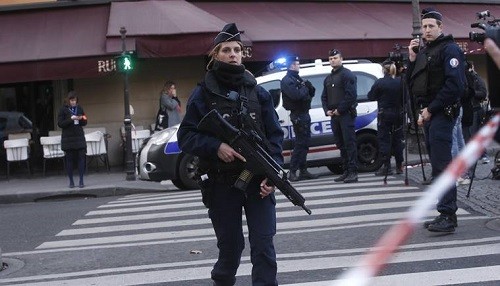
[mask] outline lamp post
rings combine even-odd
[[[412,13],[413,23],[412,28],[413,26],[413,30],[412,34],[413,38],[421,37],[422,33],[421,32],[421,22],[420,15],[419,0],[412,0]]]
[[[129,98],[129,82],[128,80],[130,68],[130,57],[126,55],[126,45],[125,41],[126,35],[126,31],[125,27],[121,27],[120,31],[122,43],[122,51],[120,63],[126,65],[124,69],[120,68],[124,75],[124,106],[125,114],[124,118],[125,136],[125,144],[126,152],[125,156],[126,168],[126,180],[131,181],[135,180],[135,162],[133,158],[132,148],[131,127],[131,120]]]

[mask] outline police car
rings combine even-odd
[[[193,178],[198,162],[197,157],[181,152],[177,142],[178,125],[153,134],[145,143],[137,156],[137,165],[139,177],[144,180],[160,181],[165,180],[172,180],[173,184],[180,189],[196,189],[197,185]],[[362,172],[378,170],[382,163],[378,153],[377,130],[377,102],[367,100],[367,95],[374,82],[383,76],[381,65],[364,60],[342,61],[344,66],[349,69],[357,76],[358,105],[355,126],[357,138],[358,160],[358,170]],[[332,69],[329,63],[317,59],[314,63],[301,65],[300,76],[305,80],[309,80],[316,89],[316,93],[311,104],[311,141],[307,159],[308,166],[313,167],[325,166],[334,173],[342,172],[340,152],[333,142],[330,118],[325,116],[321,102],[321,95],[323,88],[323,81]],[[284,69],[256,78],[257,83],[269,91],[273,97],[280,124],[284,132],[283,154],[286,168],[289,164],[293,147],[294,134],[288,111],[283,108],[280,87],[280,80],[287,74]]]

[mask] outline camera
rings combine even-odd
[[[395,63],[398,73],[403,72],[407,68],[409,60],[409,54],[408,56],[407,46],[402,46],[398,44],[394,44],[393,51],[389,52],[388,57],[389,55],[389,59]]]
[[[486,38],[490,38],[490,39],[494,40],[497,45],[500,45],[500,19],[496,19],[492,16],[488,10],[487,10],[476,13],[476,16],[479,21],[471,24],[471,28],[480,28],[486,32],[477,32],[473,31],[469,32],[469,39],[474,42],[483,43]],[[494,18],[490,20],[489,18]]]
[[[482,44],[486,38],[490,38],[495,42],[497,46],[500,46],[500,19],[495,19],[488,10],[487,10],[476,13],[477,22],[471,24],[471,28],[478,28],[484,30],[484,32],[478,32],[472,31],[468,34],[471,41],[477,42]],[[500,71],[493,61],[491,57],[487,54],[487,63],[488,85],[490,104],[494,110],[500,110],[500,82],[496,79],[500,78]]]

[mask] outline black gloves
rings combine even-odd
[[[308,88],[310,97],[314,97],[315,93],[315,89],[311,82],[307,80],[305,82],[304,80],[304,85]]]

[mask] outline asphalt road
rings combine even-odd
[[[217,256],[214,234],[205,208],[201,204],[198,191],[172,192],[111,197],[6,205],[0,206],[1,229],[0,234],[0,247],[3,253],[3,259],[10,267],[0,273],[0,285],[210,285],[210,270]],[[421,186],[412,181],[409,186],[404,186],[402,176],[391,176],[386,186],[381,179],[364,173],[357,184],[333,183],[333,176],[323,176],[316,180],[293,183],[306,199],[306,203],[314,213],[310,216],[278,194],[278,233],[275,238],[279,267],[278,280],[281,285],[328,285],[344,271],[356,264],[367,250],[372,247],[387,229],[404,216],[406,211],[422,193]],[[372,281],[374,285],[498,285],[500,281],[500,232],[486,226],[493,218],[477,212],[461,203],[459,213],[459,226],[454,234],[442,235],[431,233],[419,227],[378,277]],[[236,285],[251,285],[248,242],[238,274]],[[434,216],[436,212],[430,211],[429,218]]]

